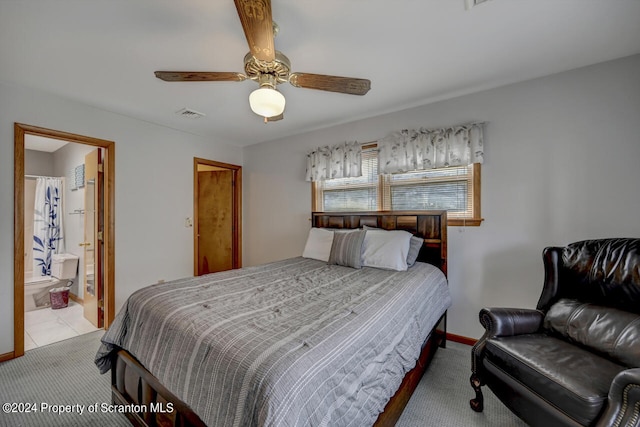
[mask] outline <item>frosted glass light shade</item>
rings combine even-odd
[[[279,115],[283,113],[285,106],[285,98],[281,93],[274,89],[264,87],[257,89],[250,94],[249,99],[250,106],[253,112],[263,117],[271,117]]]

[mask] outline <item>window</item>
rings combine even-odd
[[[381,207],[378,188],[379,187],[378,164],[377,152],[372,148],[362,151],[362,176],[355,178],[342,178],[311,182],[317,199],[315,204],[318,209],[313,209],[320,211],[371,211],[382,210]]]
[[[376,146],[370,146],[362,151],[362,176],[357,178],[344,178],[312,182],[312,211],[359,211],[394,210],[447,210],[448,225],[481,225],[480,206],[480,164],[458,167],[453,167],[395,174],[379,175]]]

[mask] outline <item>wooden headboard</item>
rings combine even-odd
[[[388,230],[405,230],[425,240],[423,246],[418,257],[418,261],[429,263],[438,267],[447,275],[447,222],[446,211],[386,211],[364,212],[312,212],[312,226],[320,228],[349,229],[360,228],[365,225]]]

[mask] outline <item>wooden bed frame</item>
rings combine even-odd
[[[133,425],[147,427],[163,426],[182,427],[206,427],[203,421],[182,401],[165,387],[130,354],[123,349],[114,354],[112,365],[112,399],[114,404],[127,405],[125,414]],[[365,225],[390,230],[405,230],[425,240],[417,260],[438,266],[447,275],[447,226],[446,211],[381,211],[379,212],[312,212],[312,223],[314,227],[338,229],[350,229],[359,228]],[[415,367],[407,373],[397,392],[389,401],[375,423],[375,427],[394,426],[439,346],[446,347],[446,312],[426,339],[421,354]]]

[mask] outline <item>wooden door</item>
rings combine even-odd
[[[85,156],[85,183],[84,192],[85,200],[84,223],[84,247],[84,278],[83,301],[84,317],[97,327],[102,329],[104,320],[103,305],[102,256],[102,197],[103,192],[100,149],[96,149]]]
[[[234,171],[220,168],[216,170],[198,171],[198,183],[197,188],[198,192],[197,233],[197,267],[197,275],[228,270],[234,268]]]

